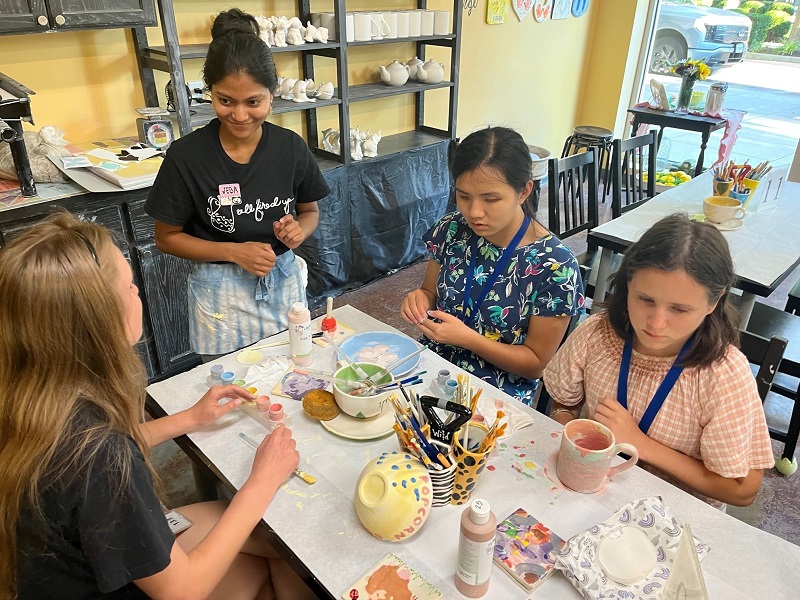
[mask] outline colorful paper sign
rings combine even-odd
[[[552,8],[553,0],[536,0],[534,8],[534,19],[538,22],[543,22],[550,18],[552,12]]]
[[[572,7],[572,0],[554,0],[553,4],[552,15],[552,20],[560,19],[564,19],[570,16]]]

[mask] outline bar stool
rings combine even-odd
[[[597,161],[599,178],[603,183],[603,202],[609,188],[611,155],[613,135],[612,131],[601,127],[593,126],[575,126],[572,135],[568,136],[563,147],[561,158],[576,154],[582,150],[588,150],[592,148],[597,148]]]

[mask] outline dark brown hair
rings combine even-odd
[[[473,132],[457,145],[451,164],[452,177],[456,181],[461,174],[483,167],[495,169],[502,174],[506,181],[517,193],[521,193],[532,178],[532,165],[530,152],[522,136],[514,130],[506,127],[489,127]]]
[[[695,333],[694,340],[683,362],[685,367],[706,367],[723,357],[729,345],[738,346],[738,313],[727,301],[728,294],[736,279],[727,242],[719,231],[709,224],[693,221],[685,215],[675,214],[662,219],[651,227],[638,241],[628,248],[619,269],[613,277],[609,298],[601,306],[606,309],[612,327],[620,338],[625,339],[631,326],[628,310],[628,284],[636,272],[646,269],[657,269],[668,272],[683,271],[707,289],[709,305],[717,302],[716,307],[704,320]]]

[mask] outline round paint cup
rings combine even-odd
[[[743,209],[747,209],[752,199],[756,189],[761,181],[757,180],[754,180],[747,178],[742,179],[742,184],[750,191],[745,201],[743,201]],[[756,208],[754,204],[753,209]]]
[[[626,443],[617,444],[613,434],[608,428],[598,422],[588,419],[575,419],[565,424],[558,456],[556,470],[559,480],[566,487],[579,493],[592,493],[601,489],[605,484],[606,478],[611,477],[634,466],[638,460],[638,451],[633,445]],[[610,466],[613,458],[621,452],[631,456],[627,461],[614,467]]]
[[[226,384],[225,385],[234,383],[235,375],[233,372],[228,371],[222,373],[221,378],[222,384]]]
[[[270,413],[270,405],[271,403],[269,395],[261,395],[256,398],[256,407],[258,412],[263,413]]]

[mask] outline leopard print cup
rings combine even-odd
[[[468,501],[480,475],[484,468],[492,447],[481,453],[476,451],[488,433],[488,429],[484,424],[472,422],[468,422],[469,430],[469,446],[473,451],[467,450],[464,446],[464,436],[468,425],[463,426],[456,434],[453,451],[456,462],[456,470],[451,499],[451,504],[458,505],[464,504]]]

